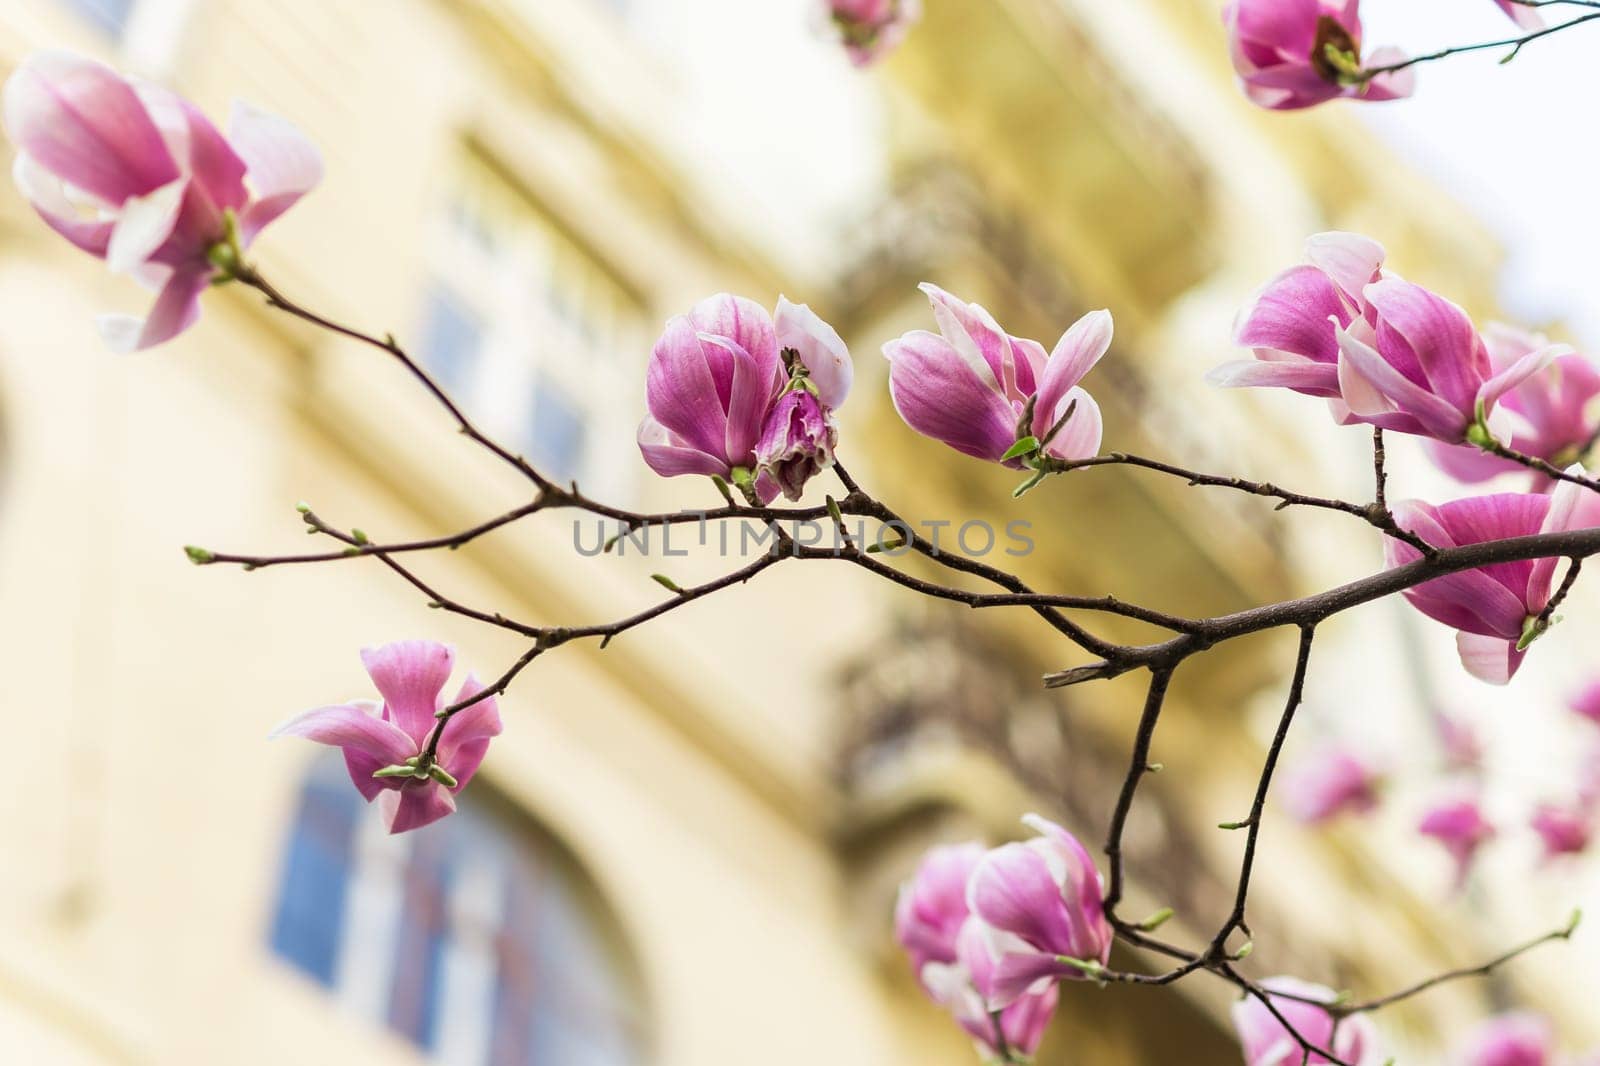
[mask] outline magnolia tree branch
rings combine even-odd
[[[1600,552],[1600,528],[1559,532],[1447,548],[1434,546],[1398,526],[1388,504],[1383,433],[1373,433],[1374,500],[1364,504],[1293,492],[1268,483],[1196,472],[1159,460],[1118,452],[1053,467],[1044,473],[1117,465],[1149,470],[1199,486],[1221,487],[1279,501],[1277,507],[1299,506],[1348,514],[1419,551],[1418,560],[1316,594],[1213,617],[1190,618],[1108,597],[1039,593],[1014,574],[961,554],[943,551],[897,512],[862,488],[841,464],[832,467],[845,492],[822,507],[778,508],[740,504],[723,488],[725,507],[648,514],[614,507],[545,476],[524,458],[485,435],[393,336],[376,337],[296,305],[248,266],[240,266],[232,277],[263,294],[271,306],[319,328],[376,348],[400,364],[444,409],[461,433],[519,474],[535,488],[532,500],[444,537],[375,544],[363,530],[335,528],[301,504],[308,531],[338,541],[338,551],[281,555],[222,553],[192,546],[186,552],[199,565],[232,564],[248,570],[372,557],[427,597],[428,606],[517,634],[530,644],[487,689],[441,710],[421,756],[422,769],[433,765],[445,725],[464,708],[505,692],[536,659],[570,642],[593,639],[603,648],[614,638],[695,601],[746,582],[787,560],[843,561],[923,596],[983,608],[1026,608],[1096,661],[1045,676],[1049,688],[1081,683],[1142,669],[1151,675],[1104,845],[1109,870],[1102,908],[1117,938],[1132,947],[1172,960],[1170,969],[1155,973],[1113,971],[1095,961],[1062,959],[1093,981],[1164,986],[1204,970],[1261,1002],[1296,1040],[1306,1061],[1314,1055],[1340,1066],[1339,1057],[1307,1040],[1272,1000],[1300,998],[1266,989],[1234,965],[1249,953],[1250,943],[1230,953],[1227,942],[1235,931],[1252,935],[1246,913],[1261,827],[1278,760],[1303,698],[1316,626],[1335,615],[1457,571],[1514,561],[1566,556],[1570,563],[1563,582],[1535,623],[1541,632],[1579,577],[1583,559]],[[1170,911],[1136,923],[1118,914],[1127,886],[1123,837],[1144,777],[1161,769],[1149,759],[1173,675],[1185,660],[1227,641],[1283,626],[1299,629],[1299,649],[1284,706],[1256,783],[1248,817],[1223,829],[1247,829],[1231,910],[1207,943],[1192,950],[1152,935]],[[763,525],[772,547],[720,577],[686,588],[655,574],[670,596],[643,610],[609,622],[581,625],[535,625],[457,601],[415,572],[405,558],[434,551],[450,551],[548,510],[589,513],[618,523],[619,534],[695,523],[749,521]],[[1480,966],[1443,973],[1389,996],[1358,1003],[1322,1004],[1337,1018],[1372,1011],[1456,979],[1484,974],[1543,943],[1571,937],[1577,918],[1568,926],[1513,949]],[[1116,644],[1091,631],[1072,615],[1114,616],[1138,621],[1170,634],[1150,644]],[[961,587],[909,573],[886,560],[907,551],[935,564],[948,574],[981,580],[988,590]],[[1541,472],[1600,491],[1600,483],[1497,446],[1502,454]],[[874,521],[896,533],[896,542],[867,544],[850,532],[845,517]],[[836,532],[836,543],[825,547],[800,540],[798,523],[825,521]],[[1600,9],[1600,0],[1561,0]]]

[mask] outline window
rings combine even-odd
[[[270,941],[275,953],[332,993],[350,1011],[395,1030],[448,1066],[636,1066],[644,1060],[636,985],[590,883],[556,844],[505,815],[466,805],[452,817],[420,831],[393,837],[349,785],[342,760],[332,753],[314,763],[289,837]],[[480,781],[473,799],[494,801]]]
[[[120,39],[128,25],[136,0],[65,0],[66,5],[113,39]]]
[[[640,304],[600,263],[486,162],[470,157],[461,167],[436,222],[432,275],[421,328],[425,360],[446,390],[492,433],[519,443],[533,461],[559,480],[579,480],[587,489],[626,499],[639,470],[614,452],[602,453],[605,442],[630,440],[641,413],[615,401],[628,394],[648,346]]]

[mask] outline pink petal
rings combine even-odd
[[[1042,439],[1064,410],[1060,402],[1108,351],[1113,338],[1113,321],[1109,310],[1098,310],[1083,316],[1063,334],[1050,356],[1038,388],[1033,427],[1034,435]],[[1097,439],[1093,444],[1097,451],[1099,443]]]
[[[273,737],[293,736],[367,755],[381,766],[401,764],[418,753],[418,745],[396,725],[378,716],[376,705],[365,702],[321,707],[307,711],[281,724],[269,735]],[[362,788],[363,782],[357,781],[357,786]]]
[[[103,315],[96,321],[103,340],[113,351],[124,352],[147,349],[171,339],[190,328],[200,317],[200,298],[209,286],[212,271],[209,266],[173,271],[163,287],[148,317],[143,320],[124,315]]]
[[[676,316],[668,322],[662,335],[655,344],[647,369],[647,405],[651,415],[687,445],[710,455],[723,455],[726,447],[727,415],[703,347],[693,323],[687,316]]]
[[[1368,421],[1396,412],[1416,420],[1418,428],[1439,439],[1453,441],[1461,439],[1468,420],[1467,415],[1442,399],[1413,382],[1392,365],[1375,349],[1346,330],[1340,328],[1336,333],[1340,349],[1339,378],[1343,399],[1355,414]]]
[[[1332,398],[1340,396],[1337,366],[1305,360],[1283,361],[1239,360],[1219,365],[1204,375],[1209,384],[1222,387],[1281,387],[1317,397]]]
[[[1553,533],[1575,528],[1578,515],[1581,496],[1591,493],[1587,488],[1561,479],[1550,496],[1550,502],[1538,533]],[[1529,613],[1536,614],[1543,610],[1550,598],[1555,568],[1560,560],[1556,556],[1534,560],[1529,577],[1526,601]],[[1581,466],[1574,464],[1565,471],[1578,477],[1584,473]]]
[[[9,78],[4,89],[4,124],[12,142],[65,182],[117,207],[130,196],[143,195],[182,176],[162,137],[133,88],[116,73],[98,63],[64,52],[35,52]]]
[[[1235,342],[1243,346],[1293,354],[1330,367],[1338,361],[1338,347],[1334,332],[1334,322],[1347,327],[1353,317],[1348,303],[1327,273],[1315,266],[1306,265],[1290,269],[1268,284],[1242,314],[1235,331]]]
[[[490,696],[459,711],[445,725],[438,748],[438,762],[458,781],[453,792],[460,792],[473,777],[486,754],[491,740],[502,732],[502,724],[495,697]],[[470,673],[452,703],[458,704],[477,695],[485,687]]]
[[[389,717],[420,746],[425,743],[435,724],[434,714],[440,708],[439,696],[454,667],[454,651],[446,645],[430,641],[410,640],[366,648],[361,653],[363,664],[384,700]]]
[[[296,126],[284,119],[241,102],[236,102],[230,117],[228,139],[245,165],[250,198],[239,220],[242,243],[248,245],[261,230],[280,216],[323,179],[324,166],[320,151]]]
[[[380,810],[392,835],[423,827],[454,813],[456,807],[453,796],[446,788],[430,780],[410,783],[400,790],[387,790],[379,796]]]
[[[1307,239],[1305,249],[1308,262],[1329,277],[1338,288],[1350,307],[1360,308],[1366,305],[1363,294],[1366,286],[1380,279],[1386,252],[1383,246],[1370,238],[1354,233],[1332,231],[1313,235]]]
[[[730,466],[719,456],[709,455],[682,442],[651,416],[647,415],[640,424],[637,435],[638,444],[644,459],[654,472],[665,478],[688,474],[729,476]]]
[[[1504,394],[1514,389],[1532,376],[1544,370],[1558,357],[1574,354],[1568,345],[1548,345],[1519,358],[1508,367],[1493,376],[1481,386],[1477,394],[1477,401],[1486,410],[1492,410]]]
[[[1535,31],[1545,28],[1545,23],[1539,11],[1534,7],[1509,0],[1494,0],[1498,7],[1521,28],[1531,31]]]
[[[818,400],[827,409],[837,409],[844,403],[853,382],[853,364],[845,344],[834,329],[803,304],[794,304],[780,294],[775,319],[775,332],[780,348],[794,348],[817,390]]]
[[[1080,387],[1075,387],[1063,396],[1055,416],[1058,420],[1070,408],[1074,412],[1043,451],[1051,457],[1069,462],[1089,458],[1099,453],[1103,437],[1103,421],[1100,407],[1090,394]],[[1036,432],[1048,432],[1054,421],[1039,431],[1040,421],[1036,416]]]
[[[703,332],[699,337],[700,343],[725,351],[729,357],[732,369],[732,381],[725,426],[724,453],[732,464],[748,466],[753,463],[755,446],[760,436],[764,419],[773,399],[774,381],[772,374],[741,346],[723,337]]]
[[[13,164],[13,178],[16,185],[35,210],[51,228],[84,251],[103,258],[106,254],[115,222],[112,218],[85,217],[67,197],[60,179],[45,169],[24,151],[18,151]]]
[[[147,194],[131,197],[125,201],[113,228],[106,252],[107,265],[113,272],[130,273],[141,267],[166,242],[178,220],[189,185],[187,180],[179,179]]]
[[[1527,652],[1516,650],[1516,641],[1459,630],[1456,640],[1459,656],[1463,666],[1470,675],[1489,684],[1506,685],[1520,666]]]
[[[773,321],[765,308],[751,300],[724,293],[703,300],[690,311],[688,317],[697,332],[725,338],[748,353],[762,372],[775,381],[781,368]]]
[[[930,300],[936,322],[942,335],[981,382],[995,389],[1008,398],[1015,397],[1015,364],[1009,338],[986,310],[976,304],[968,304],[935,285],[924,283],[919,287]]]
[[[1017,414],[992,383],[981,380],[970,361],[962,358],[947,340],[924,331],[914,331],[884,345],[883,352],[890,361],[890,393],[897,412],[914,431],[943,442],[965,454],[996,462],[1015,443]]]
[[[1489,369],[1487,353],[1469,317],[1460,307],[1422,287],[1396,278],[1375,282],[1364,291],[1367,301],[1378,311],[1380,324],[1393,329],[1407,344],[1428,383],[1428,391],[1465,415],[1470,413]],[[1380,325],[1378,350],[1385,350],[1385,335]]]

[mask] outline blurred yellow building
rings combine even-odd
[[[502,701],[507,728],[455,820],[390,839],[325,752],[264,734],[298,709],[367,694],[358,648],[411,635],[447,638],[479,676],[495,676],[521,651],[513,640],[437,613],[375,563],[197,572],[179,547],[291,552],[305,543],[295,501],[383,541],[459,529],[521,503],[524,488],[468,445],[391,364],[222,289],[181,343],[126,359],[99,349],[93,316],[140,295],[52,239],[9,186],[0,194],[0,645],[5,648],[8,815],[0,826],[0,1062],[23,1064],[405,1063],[643,1066],[962,1064],[972,1052],[906,975],[887,935],[894,886],[936,838],[1015,833],[1018,814],[1039,807],[1098,841],[1127,755],[1133,681],[1047,694],[1034,679],[1072,657],[1024,616],[978,616],[927,604],[845,567],[784,567],[614,642],[544,657]],[[20,0],[0,11],[0,70],[39,46],[76,48],[173,84],[218,115],[234,95],[292,118],[324,147],[328,180],[259,244],[262,271],[306,305],[407,342],[484,423],[545,468],[623,506],[712,505],[710,486],[648,477],[633,444],[649,347],[662,320],[715,290],[810,301],[852,341],[859,376],[842,455],[895,506],[925,518],[1031,521],[1038,548],[1015,564],[1032,582],[1210,613],[1286,595],[1342,571],[1341,531],[1118,471],[1097,471],[1010,503],[1011,478],[905,432],[888,406],[877,345],[928,320],[914,283],[929,278],[990,307],[1015,332],[1047,340],[1091,306],[1115,309],[1119,345],[1093,380],[1115,447],[1181,456],[1195,465],[1362,491],[1363,466],[1291,435],[1273,400],[1210,395],[1199,372],[1225,356],[1232,310],[1319,228],[1368,228],[1449,291],[1484,302],[1495,249],[1435,191],[1404,173],[1339,113],[1274,126],[1236,96],[1210,0],[928,0],[928,18],[881,74],[864,81],[811,37],[803,0],[771,4],[773,79],[802,53],[870,100],[881,117],[880,166],[849,211],[813,222],[837,237],[804,256],[765,237],[683,120],[682,66],[715,64],[715,52],[665,54],[636,29],[694,0]],[[1186,669],[1159,745],[1165,765],[1129,831],[1136,905],[1177,907],[1183,934],[1199,936],[1224,914],[1239,840],[1213,827],[1243,812],[1261,749],[1254,697],[1283,676],[1285,645],[1267,638]],[[1374,872],[1349,841],[1285,832],[1256,894],[1263,966],[1378,990],[1435,968],[1477,945],[1440,941],[1416,892]],[[540,623],[607,621],[655,602],[657,570],[687,584],[735,565],[713,551],[581,556],[595,524],[554,513],[417,565],[456,598]],[[1226,990],[1199,978],[1171,990],[1072,990],[1042,1063],[1234,1063]],[[1452,993],[1399,1019],[1423,1043],[1474,1002]],[[784,136],[781,113],[738,139]]]

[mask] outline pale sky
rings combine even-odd
[[[1600,204],[1596,200],[1600,164],[1592,105],[1600,96],[1600,22],[1534,42],[1510,65],[1497,65],[1503,51],[1459,56],[1419,66],[1417,92],[1410,100],[1384,104],[1348,104],[1406,156],[1474,209],[1493,229],[1511,254],[1500,287],[1507,309],[1535,326],[1552,319],[1566,319],[1579,342],[1600,353]],[[1368,49],[1393,42],[1412,54],[1511,36],[1516,28],[1487,0],[1370,0],[1363,5]],[[1448,20],[1439,18],[1445,7],[1451,8]]]

